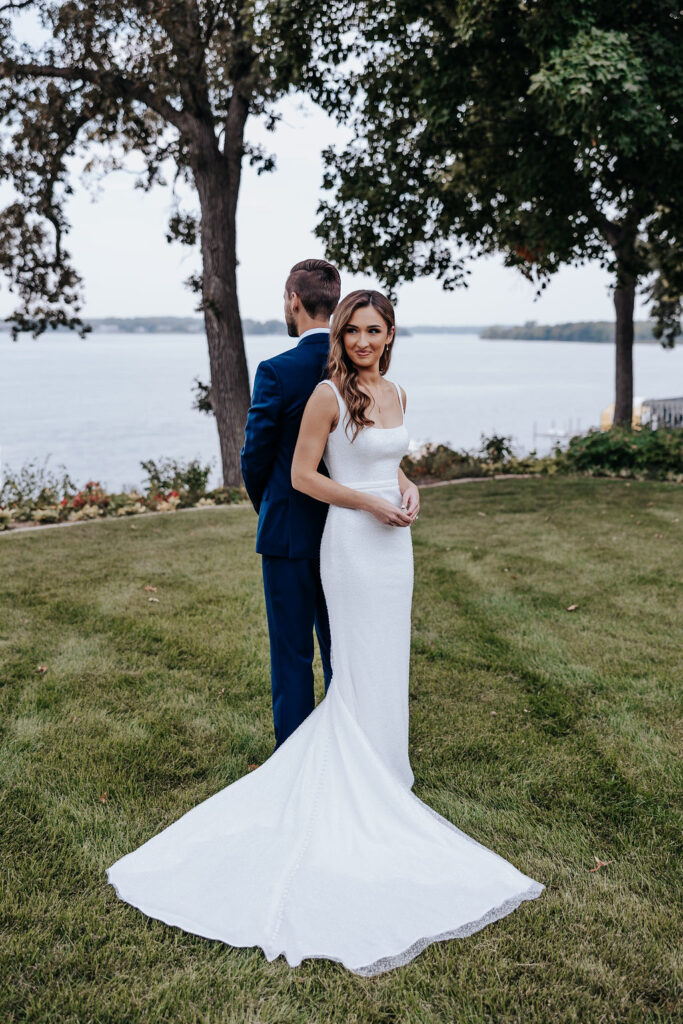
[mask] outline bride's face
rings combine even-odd
[[[343,340],[346,353],[351,361],[360,369],[369,369],[378,364],[386,345],[393,339],[394,328],[389,328],[383,318],[373,306],[369,305],[355,310],[344,331]]]

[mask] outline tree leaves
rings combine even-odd
[[[15,12],[25,5],[21,1],[0,7],[0,181],[10,182],[15,196],[0,214],[0,265],[20,303],[11,320],[15,330],[38,334],[58,325],[88,331],[81,319],[82,282],[62,242],[70,227],[64,210],[71,190],[70,159],[81,157],[86,179],[97,180],[121,164],[128,153],[138,153],[145,164],[137,185],[146,190],[164,182],[161,167],[171,159],[177,176],[196,185],[195,171],[208,152],[229,166],[236,181],[244,154],[261,171],[273,169],[274,158],[242,137],[247,114],[263,116],[271,130],[280,116],[272,105],[296,83],[321,81],[311,70],[315,54],[326,52],[331,65],[340,58],[340,34],[351,4],[313,0],[302,6],[272,0],[226,5],[220,0],[77,0],[32,0],[31,5],[47,40],[37,47],[22,46]],[[173,208],[167,236],[194,247],[198,237],[197,217]],[[219,202],[214,217],[223,219]]]
[[[360,3],[360,31],[366,40],[348,87],[356,96],[353,140],[342,152],[326,151],[324,188],[331,194],[321,205],[318,235],[326,240],[328,255],[353,271],[373,270],[390,289],[423,274],[436,274],[447,287],[464,283],[468,258],[497,251],[541,290],[561,265],[596,260],[616,274],[617,264],[647,284],[663,342],[671,345],[679,329],[683,288],[683,194],[679,164],[683,141],[683,51],[677,5],[671,0],[639,8],[636,27],[632,9],[598,0],[597,4],[502,4],[495,0],[465,0],[457,4],[390,0],[378,18],[376,4]],[[348,111],[336,111],[334,97],[322,101],[344,121]]]

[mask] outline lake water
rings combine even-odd
[[[142,482],[141,460],[161,457],[215,459],[214,482],[218,482],[218,444],[213,420],[192,410],[192,378],[209,379],[207,345],[202,335],[101,334],[83,340],[63,333],[14,343],[0,333],[0,455],[3,465],[18,469],[27,459],[50,457],[50,467],[65,466],[79,485],[92,478],[113,489]],[[614,349],[611,344],[505,341],[484,341],[473,335],[399,335],[389,377],[403,384],[408,394],[408,425],[414,442],[446,442],[457,448],[477,449],[482,434],[502,433],[513,437],[518,451],[549,451],[553,440],[538,435],[554,429],[580,431],[599,424],[600,412],[613,401]],[[636,394],[640,397],[672,397],[683,394],[683,346],[670,351],[655,345],[635,346]],[[292,345],[290,339],[279,336],[247,337],[247,355],[252,376],[259,361]]]

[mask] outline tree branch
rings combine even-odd
[[[178,111],[166,100],[156,95],[149,86],[131,81],[120,73],[103,72],[81,67],[61,67],[54,65],[30,64],[18,64],[12,61],[0,62],[0,77],[33,78],[43,77],[61,79],[68,81],[83,81],[109,90],[115,97],[130,100],[137,100],[158,114],[182,132],[187,132],[192,126],[194,119],[187,111]]]
[[[10,11],[20,10],[30,6],[35,3],[35,0],[12,0],[8,0],[8,2],[0,5],[0,14]]]
[[[161,4],[158,11],[154,11],[154,17],[170,41],[173,52],[183,73],[179,76],[178,81],[186,112],[192,111],[197,117],[213,125],[213,117],[206,72],[206,45],[203,40],[202,26],[196,0],[184,0],[179,9],[166,4]],[[132,0],[133,5],[143,18],[149,15],[147,0]]]

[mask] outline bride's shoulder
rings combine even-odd
[[[306,409],[308,414],[323,418],[331,423],[337,418],[339,409],[337,393],[330,381],[321,381],[314,389],[307,403]]]
[[[338,399],[338,390],[332,381],[328,379],[324,379],[317,384],[313,392],[309,401],[315,400],[317,404],[324,404],[336,408]]]
[[[400,396],[401,403],[404,413],[406,409],[407,397],[405,389],[399,384],[394,381],[387,380],[387,383],[391,383],[397,390]]]

